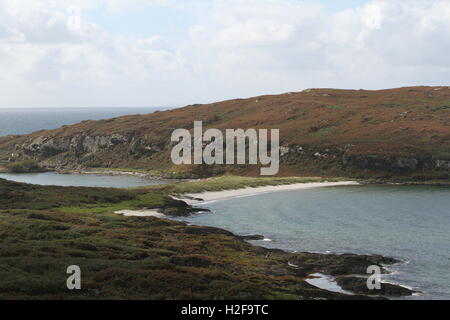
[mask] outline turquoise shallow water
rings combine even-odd
[[[293,251],[371,254],[379,254],[398,258],[408,262],[393,268],[394,273],[382,279],[390,282],[399,283],[419,290],[424,293],[411,299],[450,299],[450,188],[421,186],[353,186],[351,187],[334,187],[266,194],[209,203],[204,206],[213,210],[214,214],[204,214],[182,219],[194,224],[220,227],[242,235],[249,234],[261,234],[273,241],[267,242],[254,242],[259,245]]]
[[[88,174],[90,175],[70,174],[59,174],[52,172],[45,173],[21,174],[0,174],[0,178],[20,182],[32,184],[43,185],[72,186],[98,187],[123,188],[127,188],[163,184],[171,182],[166,180],[158,180],[146,179],[135,176],[119,175],[115,176],[109,175],[96,175]]]

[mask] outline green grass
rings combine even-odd
[[[343,108],[344,108],[344,106],[336,105],[326,105],[325,107],[329,109],[335,110],[339,110]]]
[[[105,203],[114,204],[122,201],[135,199],[141,192],[127,190],[117,189],[73,187],[45,186],[41,186],[19,183],[0,179],[0,209],[23,209],[40,210],[56,208],[67,206],[79,206],[85,204],[100,204]]]
[[[334,132],[337,128],[336,126],[332,126],[328,127],[322,128],[315,132],[310,134],[311,136],[318,137],[322,137],[327,136]]]
[[[253,299],[296,298],[296,283],[304,279],[290,273],[283,259],[267,259],[263,253],[230,235],[218,233],[202,233],[202,227],[192,227],[176,222],[151,218],[127,218],[110,214],[89,215],[80,213],[42,212],[40,216],[31,216],[27,212],[0,211],[0,279],[0,298],[7,299],[205,299],[221,299],[246,298]],[[69,291],[66,287],[66,268],[71,265],[79,265],[82,271],[82,291]],[[268,260],[286,274],[269,275]],[[200,235],[191,231],[198,230]]]
[[[21,161],[12,163],[6,165],[6,171],[12,173],[34,173],[47,171],[41,167],[40,166],[37,161],[31,160],[23,160],[25,161]]]
[[[166,198],[163,194],[149,193],[137,195],[135,199],[122,201],[115,203],[88,204],[77,206],[67,207],[63,207],[59,208],[59,211],[69,213],[73,213],[77,212],[82,213],[90,213],[95,214],[109,212],[113,212],[126,209],[139,209],[146,208],[150,209],[155,208],[159,208],[163,207],[166,203]]]

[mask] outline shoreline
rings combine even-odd
[[[173,197],[174,199],[184,201],[190,206],[204,205],[216,201],[224,201],[236,198],[254,196],[269,193],[283,192],[297,190],[303,190],[326,187],[349,186],[358,186],[364,184],[354,181],[342,181],[340,182],[298,183],[294,184],[272,186],[254,187],[199,193],[189,193],[183,194],[178,198]],[[353,296],[360,294],[370,297],[367,293],[358,292],[357,288],[353,288],[349,286],[345,288],[336,282],[337,278],[330,274],[320,273],[309,274],[308,277],[312,276],[311,281],[307,280],[308,284],[312,285],[319,289],[335,293]],[[160,212],[160,209],[144,209],[140,210],[123,210],[117,211],[114,213],[128,217],[149,217],[179,221],[176,216],[171,216]],[[398,291],[403,289],[411,291],[411,296],[418,293],[414,289],[402,284],[383,281],[383,284],[388,285]],[[317,255],[335,256],[337,257],[347,255],[345,254],[335,254],[311,252],[290,252],[279,249],[274,250],[280,250],[289,255],[292,254],[303,253]],[[388,274],[392,273],[392,266],[405,262],[395,259],[395,263],[382,265],[383,270]],[[245,236],[235,235],[238,237],[252,245],[252,246],[261,247],[257,242],[267,241],[265,237],[261,240],[249,242],[245,238]],[[319,283],[313,284],[315,277]],[[388,295],[380,295],[378,296],[393,297]],[[407,296],[407,294],[403,295],[399,293],[399,296]]]
[[[162,213],[158,212],[158,209],[154,210],[148,210],[142,209],[144,210],[121,210],[113,212],[116,214],[122,215],[126,217],[152,217],[169,219],[172,218]]]
[[[97,171],[83,170],[46,170],[31,172],[16,173],[3,170],[0,166],[0,174],[29,174],[48,173],[52,173],[62,175],[68,175],[91,176],[106,176],[116,177],[120,176],[124,177],[126,176],[139,178],[145,180],[166,181],[171,183],[191,181],[195,181],[199,179],[193,179],[173,178],[155,175],[134,171],[123,171],[107,170],[103,171],[101,170]]]
[[[362,184],[355,181],[343,181],[341,182],[324,182],[300,183],[281,185],[254,187],[216,191],[211,191],[200,193],[184,193],[179,197],[171,196],[173,199],[184,202],[189,206],[193,206],[202,205],[217,201],[223,201],[237,198],[255,196],[261,194],[283,192],[297,190],[303,190],[317,188],[343,186],[358,186]],[[159,212],[163,208],[144,209],[136,209],[135,210],[127,209],[115,211],[114,213],[128,217],[151,217],[171,219],[177,218],[178,217],[169,215]],[[204,211],[198,211],[198,213],[202,213]]]
[[[58,169],[52,168],[45,168],[41,171],[31,172],[23,172],[24,174],[33,173],[53,173],[62,174],[85,175],[117,176],[132,176],[152,180],[164,180],[174,182],[181,182],[200,181],[206,178],[192,178],[174,177],[169,175],[149,173],[131,169],[114,169],[102,168],[98,169],[94,168],[77,169],[63,168]],[[432,179],[418,180],[410,179],[398,180],[394,178],[378,178],[374,177],[365,179],[360,179],[350,180],[353,178],[349,177],[349,181],[341,181],[345,183],[351,182],[362,185],[390,185],[413,186],[431,186],[450,187],[450,180],[446,179]],[[5,163],[0,163],[0,173],[5,174],[11,174],[14,172],[10,172],[4,167]],[[217,191],[217,192],[230,191],[230,190]],[[278,186],[287,186],[285,185],[275,185]],[[216,200],[207,200],[211,202]],[[242,189],[234,189],[238,191]]]
[[[163,177],[135,171],[129,171],[107,170],[99,170],[95,171],[85,170],[55,170],[56,173],[61,174],[85,175],[92,175],[115,176],[131,176],[138,177],[143,179],[156,180],[180,181],[183,179],[165,178]]]
[[[128,217],[149,217],[157,219],[165,219],[173,221],[197,228],[205,228],[209,230],[216,230],[220,233],[225,232],[246,243],[253,248],[267,252],[266,257],[274,254],[286,257],[287,265],[290,269],[298,270],[304,273],[305,282],[312,287],[331,296],[336,295],[353,299],[375,299],[380,298],[384,299],[403,298],[416,295],[421,293],[403,284],[386,281],[382,281],[382,285],[389,286],[389,292],[382,292],[374,295],[367,292],[361,292],[357,285],[353,284],[345,285],[338,283],[338,279],[346,278],[361,279],[365,283],[367,276],[363,271],[367,264],[378,264],[387,275],[392,273],[389,267],[403,263],[403,261],[393,258],[377,255],[370,255],[347,253],[342,254],[334,253],[324,253],[303,251],[291,252],[281,249],[273,248],[269,248],[257,243],[269,240],[265,238],[257,241],[245,239],[245,236],[232,233],[226,229],[191,224],[187,222],[178,220],[171,216],[158,212],[158,209],[142,210],[123,210],[117,211],[114,213]],[[349,271],[342,274],[333,274],[333,271],[327,269],[332,266],[329,262],[325,262],[325,265],[318,269],[313,268],[309,271],[305,271],[308,266],[294,260],[304,255],[332,261],[349,258],[349,262],[343,262],[346,267],[350,270],[355,267],[362,268],[360,272]],[[370,262],[362,262],[361,259],[366,260],[373,260]],[[292,259],[296,263],[290,262]]]
[[[354,181],[343,181],[339,182],[324,182],[300,183],[281,185],[257,187],[250,187],[238,189],[215,191],[209,191],[201,193],[186,193],[181,195],[180,198],[175,198],[184,201],[190,205],[199,205],[206,204],[210,202],[229,200],[235,198],[254,196],[262,194],[301,190],[326,187],[349,186],[354,186],[361,185],[361,183]]]

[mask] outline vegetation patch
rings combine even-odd
[[[59,210],[63,212],[72,213],[76,212],[97,214],[107,212],[113,212],[126,209],[139,209],[148,208],[146,209],[160,208],[165,206],[167,202],[167,197],[161,194],[153,193],[147,193],[143,194],[137,194],[132,200],[128,200],[122,201],[115,203],[108,202],[88,204],[76,206],[66,207],[60,207]]]
[[[36,161],[32,160],[26,160],[24,161],[16,162],[9,164],[6,166],[7,172],[12,173],[33,173],[44,172],[47,170],[43,168]]]
[[[311,132],[311,136],[318,137],[322,137],[327,136],[334,132],[337,128],[338,127],[332,126],[328,127],[321,128],[316,131],[312,133]]]

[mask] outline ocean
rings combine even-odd
[[[124,107],[122,108],[0,108],[0,136],[16,134],[25,134],[44,129],[55,129],[65,125],[75,124],[85,120],[96,120],[112,118],[124,115],[139,114],[147,114],[158,110],[161,111],[169,108],[146,108]]]

